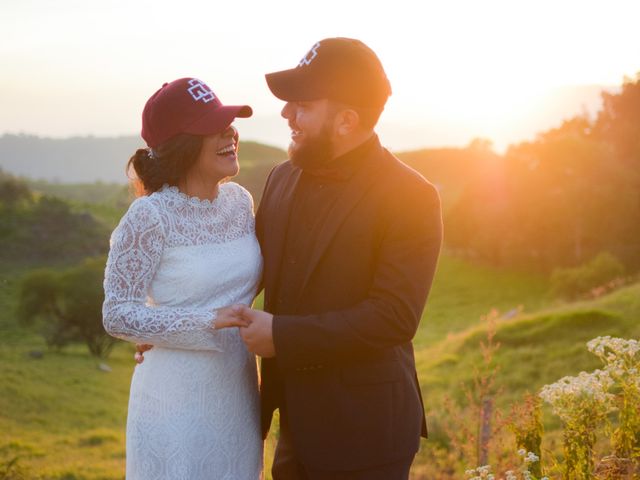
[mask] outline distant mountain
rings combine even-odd
[[[110,137],[75,137],[64,139],[45,138],[31,135],[13,135],[7,134],[0,137],[0,168],[15,175],[37,180],[65,183],[89,183],[97,181],[112,183],[126,183],[125,167],[131,155],[145,143],[137,136]],[[264,165],[268,168],[277,163],[286,159],[286,152],[282,149],[253,142],[246,141],[241,143],[240,154],[241,166],[252,167]]]
[[[30,183],[36,190],[73,199],[77,196],[85,201],[90,193],[98,199],[109,195],[110,186],[106,185],[98,186],[94,182],[125,184],[127,180],[124,170],[130,155],[142,145],[142,140],[134,136],[106,138],[94,137],[75,137],[67,139],[55,139],[26,135],[5,135],[0,138],[0,170],[31,179]],[[501,157],[492,152],[489,147],[478,141],[465,148],[424,149],[397,153],[399,158],[418,171],[437,186],[443,195],[445,209],[454,202],[462,188],[481,171],[496,165]],[[288,158],[286,152],[279,148],[245,140],[240,147],[241,172],[234,180],[248,188],[253,194],[255,201],[259,202],[266,178],[272,167]],[[63,193],[57,192],[56,186],[50,183],[59,183]],[[80,184],[70,190],[63,185]],[[113,193],[116,197],[121,194],[115,188]]]

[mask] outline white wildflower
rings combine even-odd
[[[534,463],[539,461],[539,457],[534,453],[532,452],[528,452],[527,455],[524,460],[527,463]]]
[[[490,465],[485,465],[477,468],[477,471],[482,478],[486,478],[489,473],[491,468]]]
[[[608,370],[596,370],[592,373],[580,372],[576,377],[564,377],[552,384],[544,386],[539,394],[542,399],[551,405],[554,413],[566,421],[571,420],[586,404],[591,410],[608,411],[612,409],[614,396],[607,392],[614,382]]]

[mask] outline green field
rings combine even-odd
[[[425,396],[433,435],[438,438],[438,413],[443,410],[442,400],[445,394],[455,397],[460,393],[462,383],[471,381],[473,368],[480,360],[478,342],[483,338],[485,326],[479,318],[494,308],[506,313],[521,306],[523,313],[498,320],[497,340],[503,344],[496,358],[501,367],[499,382],[504,388],[503,404],[515,399],[526,390],[532,391],[562,376],[595,367],[597,362],[587,353],[584,343],[595,336],[607,334],[636,338],[640,336],[640,284],[632,285],[597,300],[571,304],[554,303],[548,296],[545,278],[474,265],[445,255],[442,259],[430,299],[415,342],[419,373]],[[25,269],[2,268],[0,276],[0,366],[0,466],[17,457],[17,468],[27,471],[24,478],[77,479],[119,479],[124,477],[124,437],[129,381],[134,364],[132,360],[133,346],[122,343],[115,348],[108,362],[112,372],[102,372],[81,344],[60,352],[49,352],[37,333],[18,327],[13,315],[15,290],[19,279]],[[273,447],[273,438],[267,446],[266,463],[270,463]],[[43,358],[34,358],[30,352],[44,351]],[[427,441],[422,449],[430,448]]]

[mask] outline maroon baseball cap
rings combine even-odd
[[[246,118],[252,115],[252,108],[246,105],[238,106],[225,106],[205,83],[195,78],[188,77],[166,83],[150,97],[145,106],[142,115],[142,128],[141,135],[149,147],[155,148],[175,136],[182,133],[205,136],[215,134],[223,131],[232,123],[235,118]]]
[[[360,107],[383,107],[391,93],[390,83],[378,57],[367,45],[356,39],[338,37],[325,39],[316,43],[302,59],[296,68],[272,73],[266,75],[267,84],[274,95],[284,101],[307,101],[323,99],[329,99]]]

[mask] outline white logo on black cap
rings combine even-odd
[[[192,97],[196,101],[202,100],[205,104],[215,99],[216,97],[206,84],[200,80],[196,79],[192,79],[187,82],[191,85],[188,91]]]
[[[316,58],[318,54],[317,51],[320,46],[320,42],[317,42],[311,49],[301,60],[298,65],[298,67],[301,67],[305,65],[310,65],[311,62]]]

